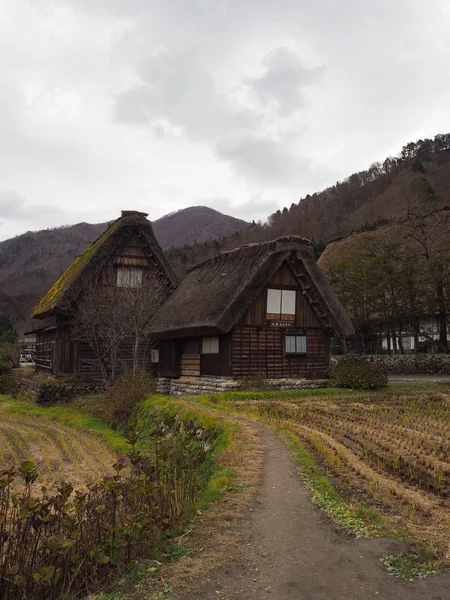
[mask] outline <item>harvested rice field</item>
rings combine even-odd
[[[313,454],[336,488],[348,500],[354,503],[363,502],[379,509],[388,519],[392,527],[398,530],[404,527],[418,539],[423,541],[445,562],[450,563],[450,396],[444,388],[433,390],[407,390],[321,397],[310,397],[289,401],[272,401],[256,400],[235,402],[236,409],[259,417],[296,435]]]
[[[0,470],[19,465],[25,461],[31,461],[38,466],[38,485],[44,485],[50,490],[62,481],[67,480],[77,488],[82,488],[112,472],[112,465],[117,461],[117,454],[108,444],[92,432],[79,430],[64,423],[66,412],[62,412],[59,420],[54,418],[58,413],[58,408],[51,409],[53,418],[45,416],[45,410],[3,400],[0,404]]]

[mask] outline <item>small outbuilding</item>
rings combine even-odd
[[[220,252],[211,258],[191,268],[178,286],[156,312],[151,323],[152,335],[159,345],[159,375],[172,378],[182,377],[223,376],[238,378],[259,374],[271,379],[282,378],[319,378],[325,375],[329,366],[330,342],[332,338],[345,339],[354,334],[352,323],[316,263],[310,242],[302,237],[288,236],[263,243],[246,245],[231,251]]]

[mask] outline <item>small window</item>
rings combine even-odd
[[[291,336],[285,336],[284,341],[285,339],[285,354],[306,354],[307,348],[306,340],[306,336],[302,335],[293,335]]]
[[[202,354],[218,354],[219,352],[219,338],[217,337],[208,337],[202,339]]]
[[[267,318],[276,320],[276,319],[293,321],[295,319],[296,297],[296,290],[267,289]]]
[[[159,363],[159,349],[151,349],[151,362],[152,364]]]
[[[117,286],[119,287],[134,288],[142,287],[143,272],[142,268],[130,267],[117,267]]]

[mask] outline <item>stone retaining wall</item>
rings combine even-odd
[[[23,378],[20,380],[21,388],[30,393],[33,397],[36,403],[41,404],[50,404],[54,403],[65,402],[78,395],[99,393],[104,387],[97,383],[80,381],[66,382],[41,382],[29,379]]]
[[[167,395],[191,395],[220,394],[229,391],[235,391],[239,390],[240,382],[226,377],[204,377],[180,377],[179,379],[161,378],[158,379],[157,392]],[[266,381],[268,387],[275,390],[304,389],[316,389],[330,386],[329,380],[320,379],[316,380],[296,379],[286,379],[270,379]]]
[[[446,375],[450,375],[450,354],[406,354],[404,355],[371,355],[368,359],[372,357],[387,373],[394,374],[417,375],[421,374]]]

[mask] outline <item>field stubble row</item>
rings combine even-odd
[[[116,455],[101,440],[52,420],[48,420],[42,417],[30,418],[14,415],[2,414],[0,425],[0,466],[6,468],[13,464],[18,464],[32,457],[39,467],[40,479],[50,489],[54,488],[62,479],[67,478],[77,486],[82,487],[105,476],[112,472],[112,466],[116,460]]]
[[[400,526],[404,525],[435,550],[444,561],[450,562],[450,457],[449,453],[450,431],[450,399],[445,393],[396,394],[379,392],[357,396],[338,396],[327,399],[311,398],[289,401],[248,401],[234,403],[237,410],[257,415],[294,433],[312,449],[327,472],[333,476],[341,492],[355,499],[368,498]]]

